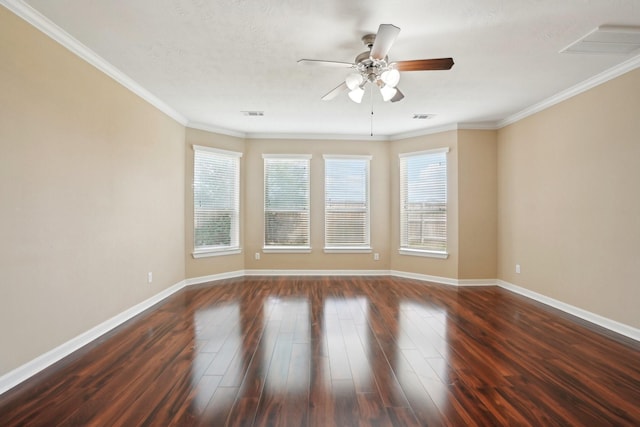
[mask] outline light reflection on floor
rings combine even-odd
[[[259,310],[250,313],[242,309],[243,300],[220,303],[196,311],[194,315],[196,346],[192,372],[192,381],[197,392],[194,398],[194,406],[201,411],[211,399],[211,390],[223,387],[237,387],[238,399],[247,390],[246,383],[261,386],[261,400],[284,402],[290,397],[328,395],[340,399],[354,392],[371,392],[382,383],[398,380],[409,400],[431,398],[436,407],[447,405],[447,385],[451,383],[448,357],[446,312],[444,308],[412,301],[391,300],[385,306],[372,309],[370,301],[364,296],[342,297],[325,297],[318,306],[311,306],[309,298],[298,296],[255,296],[263,299]],[[395,351],[386,354],[370,346],[380,346],[371,330],[375,327],[388,329]],[[259,344],[246,342],[250,328],[260,328]],[[421,387],[417,389],[408,385],[415,380],[417,374]],[[383,324],[378,317],[383,314],[392,321]],[[254,369],[248,369],[250,364],[255,364]],[[235,384],[230,378],[236,378]]]
[[[442,408],[448,405],[447,386],[450,382],[449,374],[451,369],[447,361],[448,357],[448,347],[445,336],[447,328],[446,311],[439,307],[413,301],[402,301],[400,305],[399,336],[397,363],[395,369],[402,384],[405,379],[403,375],[411,376],[416,375],[430,398],[438,408]]]

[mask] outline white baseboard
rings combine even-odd
[[[513,284],[502,280],[497,280],[497,285],[500,287],[550,306],[585,320],[594,324],[605,328],[640,342],[640,329],[621,323],[605,317],[571,305]]]
[[[436,283],[455,286],[496,286],[496,279],[454,279],[438,276],[427,275],[393,270],[307,270],[275,269],[249,269],[242,271],[238,271],[228,274],[207,276],[185,280],[188,285],[207,282],[224,278],[246,276],[394,276],[414,279]]]
[[[245,275],[248,276],[385,276],[390,274],[388,270],[265,270],[254,269],[250,270],[245,270]]]
[[[454,286],[464,287],[485,286],[496,286],[496,279],[457,279],[421,274],[392,270],[388,273],[393,276],[414,279],[419,280]]]
[[[498,285],[496,279],[457,279],[457,285],[461,287],[475,287],[494,286]]]
[[[193,278],[189,278],[185,280],[186,285],[188,286],[210,282],[215,281],[232,278],[242,277],[246,274],[244,270],[237,270],[237,271],[222,273],[211,275],[197,277]]]
[[[186,282],[181,281],[140,303],[103,322],[96,326],[13,370],[0,377],[0,394],[9,390],[41,371],[93,341],[115,328],[180,290],[185,286]]]
[[[390,270],[389,273],[390,275],[398,277],[418,280],[425,281],[454,286],[458,286],[458,280],[450,278],[428,275],[416,273],[399,271],[395,270]]]

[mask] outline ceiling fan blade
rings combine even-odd
[[[403,93],[397,88],[396,87],[397,91],[396,93],[390,100],[390,102],[397,102],[403,99],[404,97]]]
[[[333,99],[343,92],[348,90],[348,88],[345,82],[342,82],[342,83],[332,90],[326,94],[321,98],[324,101],[328,101]]]
[[[447,70],[451,69],[454,64],[453,58],[438,58],[434,59],[411,60],[407,61],[396,61],[396,68],[400,71],[415,71],[438,70]]]
[[[381,60],[385,58],[392,45],[396,39],[401,29],[391,24],[381,24],[376,35],[375,40],[370,53],[371,58]]]
[[[354,63],[335,61],[317,60],[309,59],[302,59],[298,60],[298,64],[316,66],[324,66],[342,68],[350,68],[354,67]]]

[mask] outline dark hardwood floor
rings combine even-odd
[[[424,425],[557,426],[640,426],[640,344],[499,288],[459,288],[391,277],[247,277],[187,288],[0,397],[0,425],[5,426],[136,426],[140,425],[281,426],[384,426]]]

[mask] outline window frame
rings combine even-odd
[[[263,211],[263,244],[262,251],[265,253],[311,253],[311,164],[312,154],[263,154]],[[307,199],[306,212],[308,216],[306,231],[307,245],[293,245],[289,246],[285,245],[267,245],[267,223],[266,218],[268,210],[266,205],[267,203],[267,162],[270,160],[295,160],[306,161],[307,169],[307,174],[306,189]]]
[[[371,161],[374,156],[368,155],[329,155],[323,155],[324,163],[324,253],[372,253],[370,228],[371,226],[371,195],[370,191]],[[328,165],[331,160],[357,160],[365,162],[366,176],[366,186],[364,187],[366,204],[364,211],[365,215],[365,228],[364,232],[365,240],[362,244],[329,245],[327,240],[328,238],[328,212],[331,212],[328,208],[327,173],[327,169]],[[362,212],[362,210],[357,211]]]
[[[449,147],[414,152],[402,153],[399,154],[399,229],[399,254],[403,255],[418,256],[443,259],[447,259],[449,255],[448,250],[448,246],[449,230],[447,225],[449,213],[448,188],[448,178],[449,160],[447,155],[450,151]],[[405,242],[405,237],[408,237],[408,230],[406,230],[405,217],[405,202],[404,198],[406,193],[404,186],[408,186],[408,177],[404,176],[403,165],[403,159],[407,159],[413,157],[435,155],[438,154],[444,154],[445,162],[445,175],[444,179],[445,191],[445,250],[441,251],[429,249],[424,249],[413,247]]]
[[[241,160],[243,153],[206,146],[193,145],[194,154],[193,161],[193,180],[192,184],[193,206],[193,249],[192,254],[193,258],[199,258],[239,254],[242,252],[240,235],[241,209],[240,195],[241,189]],[[231,178],[234,182],[233,197],[232,201],[233,209],[229,210],[233,219],[231,224],[229,236],[230,240],[230,245],[212,245],[196,246],[197,215],[198,209],[196,206],[196,174],[197,170],[196,161],[196,157],[198,153],[213,157],[221,157],[235,161],[235,170]]]

